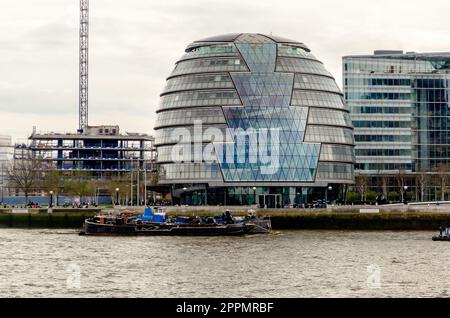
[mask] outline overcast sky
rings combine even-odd
[[[348,1],[324,0],[251,0],[90,0],[89,124],[119,124],[122,131],[129,131],[153,133],[153,125],[160,92],[177,59],[181,56],[186,45],[195,40],[213,35],[237,32],[270,33],[304,42],[334,76],[341,87],[341,56],[351,54],[367,54],[376,49],[402,49],[406,51],[450,51],[450,1],[446,0],[352,0]],[[0,134],[10,134],[17,141],[25,140],[35,126],[42,131],[75,131],[78,127],[78,46],[79,0],[0,0]]]

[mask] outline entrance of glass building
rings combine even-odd
[[[258,196],[258,203],[260,207],[265,208],[280,208],[282,207],[281,202],[282,202],[281,198],[281,194],[262,194]]]

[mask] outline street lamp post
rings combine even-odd
[[[328,202],[328,191],[331,191],[332,190],[332,186],[328,186],[327,188],[326,186],[325,199],[325,203],[327,206]]]
[[[405,185],[403,188],[404,190],[403,194],[403,198],[401,199],[403,199],[403,203],[406,204],[407,204],[406,195],[406,191],[407,193],[408,186]]]
[[[53,205],[53,191],[49,191],[50,196],[49,203],[49,204],[50,209]]]
[[[121,189],[117,188],[115,189],[116,193],[116,205],[119,205],[119,190]]]
[[[254,195],[254,203],[252,204],[256,205],[256,189],[257,189],[254,185],[253,189]]]
[[[185,187],[183,187],[183,189],[184,201],[186,201],[186,192],[187,188]],[[180,199],[180,203],[183,204],[183,200]]]

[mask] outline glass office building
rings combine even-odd
[[[160,184],[172,185],[172,196],[187,204],[251,204],[255,203],[269,207],[279,207],[308,201],[319,195],[323,198],[325,189],[337,198],[345,185],[354,181],[353,129],[341,92],[332,76],[304,43],[270,35],[254,34],[227,34],[196,41],[187,46],[185,53],[177,62],[162,93],[157,115],[155,142],[160,173]]]
[[[448,165],[450,161],[449,83],[450,77],[450,53],[421,53],[397,51],[380,51],[370,55],[347,56],[343,58],[343,73],[345,98],[350,111],[355,133],[356,172],[374,176],[381,175],[397,175],[401,173],[413,175],[418,172],[431,171],[441,164]]]

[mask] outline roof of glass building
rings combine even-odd
[[[196,47],[204,45],[205,43],[220,42],[228,42],[263,43],[263,42],[270,43],[282,43],[289,44],[300,47],[306,50],[306,51],[310,51],[308,47],[304,44],[300,42],[282,37],[273,35],[260,34],[256,33],[229,33],[231,34],[226,34],[209,37],[198,40],[192,43],[187,47],[186,52],[187,52]]]

